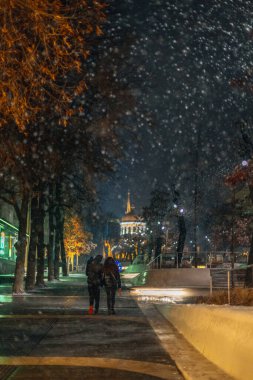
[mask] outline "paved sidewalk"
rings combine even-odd
[[[83,276],[77,275],[50,285],[44,289],[40,289],[30,295],[12,298],[8,286],[1,286],[0,307],[0,379],[28,380],[33,379],[78,379],[149,380],[162,379],[179,380],[183,379],[174,362],[161,344],[149,322],[127,290],[123,291],[122,297],[116,299],[116,316],[107,316],[105,293],[102,289],[100,314],[91,316],[87,315],[88,305],[87,290]]]
[[[191,346],[159,312],[154,303],[160,303],[154,295],[149,299],[146,295],[133,297],[127,289],[123,291],[122,297],[116,299],[116,316],[107,315],[105,292],[102,288],[100,310],[98,315],[88,316],[88,297],[86,283],[84,275],[78,274],[51,284],[43,289],[38,289],[30,294],[12,298],[10,284],[2,282],[0,289],[0,380],[65,380],[99,380],[103,379],[118,380],[156,380],[160,379],[175,380],[230,380],[230,377],[213,365]],[[183,292],[186,296],[171,297],[171,302],[191,302],[193,295],[192,291]],[[169,302],[170,297],[161,297]]]

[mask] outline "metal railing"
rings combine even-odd
[[[178,252],[173,252],[163,253],[158,256],[153,258],[148,264],[149,267],[158,269],[163,268],[177,268],[181,267],[188,268],[192,268],[196,267],[201,268],[214,268],[223,266],[227,268],[231,268],[232,264],[232,256],[230,252],[220,251],[205,251],[199,252],[195,256],[195,252],[183,252],[183,260],[181,264],[179,263],[178,256],[179,256]],[[247,257],[242,255],[239,251],[233,254],[233,261],[235,266],[243,266],[247,265]],[[188,258],[188,261],[185,259]]]
[[[162,254],[154,258],[149,262],[146,265],[148,270],[149,269],[161,269],[162,255]]]
[[[181,264],[180,266],[178,256],[180,255],[176,252],[174,253],[165,254],[163,253],[153,258],[147,265],[150,269],[174,268],[178,268],[182,267],[189,268],[194,267],[194,264],[189,261],[186,265],[185,261],[182,266]],[[207,266],[206,265],[207,260],[206,255],[204,258],[202,255],[198,264],[202,264],[203,267]],[[189,255],[187,252],[187,257],[189,257]]]
[[[228,305],[231,303],[231,290],[235,288],[242,288],[246,287],[247,277],[249,274],[252,282],[253,276],[253,265],[249,265],[242,268],[210,268],[210,296],[213,296],[213,289],[220,290],[227,290]]]

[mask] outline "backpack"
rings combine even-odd
[[[112,287],[117,286],[118,281],[117,280],[113,272],[104,272],[103,275],[103,284],[107,287]]]
[[[100,279],[98,275],[98,273],[93,272],[89,272],[87,280],[88,284],[93,285],[100,285]]]
[[[97,286],[101,285],[101,270],[102,270],[98,265],[93,262],[92,262],[89,267],[88,269],[87,278],[88,285],[93,285]]]

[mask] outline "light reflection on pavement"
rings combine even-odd
[[[183,303],[195,303],[196,297],[200,296],[204,296],[209,294],[209,289],[202,289],[194,288],[196,289],[190,288],[192,289],[186,288],[155,288],[139,287],[135,287],[137,288],[132,288],[130,293],[132,297],[133,297],[139,302],[160,303],[176,304]]]
[[[13,297],[9,295],[0,295],[0,303],[11,303],[13,301]]]
[[[180,300],[179,299],[175,299],[171,297],[164,297],[146,296],[137,296],[135,299],[139,302],[145,302],[158,304],[156,303],[162,303],[175,304],[180,302]]]

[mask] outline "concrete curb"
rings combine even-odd
[[[188,342],[186,340],[183,335],[178,332],[172,324],[168,322],[160,312],[160,306],[157,305],[152,307],[143,303],[139,302],[138,305],[146,317],[160,340],[163,347],[175,362],[175,364],[186,380],[230,380],[234,379],[208,360]]]

